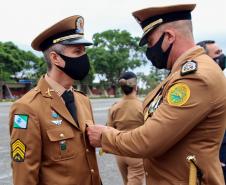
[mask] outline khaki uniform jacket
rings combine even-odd
[[[146,172],[147,185],[188,185],[189,173],[189,165],[185,158],[189,155],[195,155],[197,160],[197,165],[203,171],[202,185],[224,185],[222,170],[219,159],[219,150],[225,129],[226,117],[226,88],[225,77],[216,63],[205,54],[203,49],[199,47],[194,47],[189,50],[179,57],[174,64],[170,75],[152,92],[146,98],[143,105],[145,114],[148,111],[144,125],[136,129],[129,132],[120,132],[112,128],[102,134],[102,146],[104,151],[113,153],[119,155],[125,155],[133,157],[141,157],[146,158],[144,164]],[[181,93],[186,95],[181,105],[175,105],[168,96],[172,94],[172,88],[180,86],[177,94],[174,88],[175,99]],[[189,74],[182,75],[183,67],[189,60],[194,60],[198,66]],[[181,90],[182,85],[187,90]],[[152,104],[156,99],[158,103]]]
[[[75,102],[77,110],[78,123],[75,122],[61,99],[56,92],[52,90],[44,78],[41,78],[37,86],[26,94],[20,99],[13,104],[11,108],[10,119],[11,151],[13,160],[12,164],[14,185],[101,185],[94,148],[90,146],[89,142],[85,133],[86,127],[85,122],[93,123],[93,118],[91,106],[88,97],[79,92],[74,91]],[[15,123],[19,123],[18,119],[23,118],[25,124],[19,128]]]
[[[108,120],[108,126],[114,127],[115,128],[119,130],[123,130],[126,131],[134,129],[142,125],[143,125],[144,121],[143,111],[142,107],[142,103],[138,98],[129,96],[124,96],[121,100],[113,105],[109,111]]]

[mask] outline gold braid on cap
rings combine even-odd
[[[121,86],[125,86],[126,85],[130,87],[132,87],[136,85],[137,85],[137,79],[136,78],[132,78],[127,80],[122,78],[122,79],[119,80],[120,87]]]
[[[83,38],[83,35],[77,34],[72,34],[74,35],[70,35],[58,38],[59,39],[55,39],[53,40],[53,44],[55,44],[62,41],[75,38]]]

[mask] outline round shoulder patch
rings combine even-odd
[[[181,106],[185,104],[188,100],[190,96],[190,89],[188,85],[184,83],[179,83],[177,84],[176,84],[171,87],[170,88],[167,95],[167,100],[170,105],[179,106]]]

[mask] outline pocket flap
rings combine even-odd
[[[74,137],[74,133],[72,129],[68,127],[60,128],[61,127],[47,130],[47,134],[51,142],[52,141],[58,141],[72,138]]]

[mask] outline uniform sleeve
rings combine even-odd
[[[180,83],[185,84],[189,87],[190,91],[189,98],[183,105],[171,105],[168,100],[166,95],[163,100],[163,101],[151,117],[147,119],[144,125],[134,130],[127,132],[122,132],[112,129],[105,131],[102,135],[102,147],[105,152],[115,153],[114,154],[127,156],[134,157],[153,157],[158,156],[164,153],[174,145],[181,139],[186,135],[198,124],[207,116],[213,106],[211,99],[212,95],[211,90],[202,79],[182,79],[174,82],[171,86],[175,85]],[[170,88],[169,87],[166,91],[168,95]]]
[[[114,126],[113,117],[112,119],[113,113],[112,109],[111,107],[108,111],[107,125],[107,126],[114,127]]]
[[[92,118],[93,124],[95,124],[94,118],[92,105],[90,100],[87,96],[88,103],[89,105],[90,111]]]
[[[13,185],[38,185],[38,180],[39,172],[41,157],[41,136],[39,122],[35,113],[30,106],[20,103],[16,103],[11,107],[10,118],[10,135],[11,143],[10,141],[11,149],[12,164],[13,176]]]

